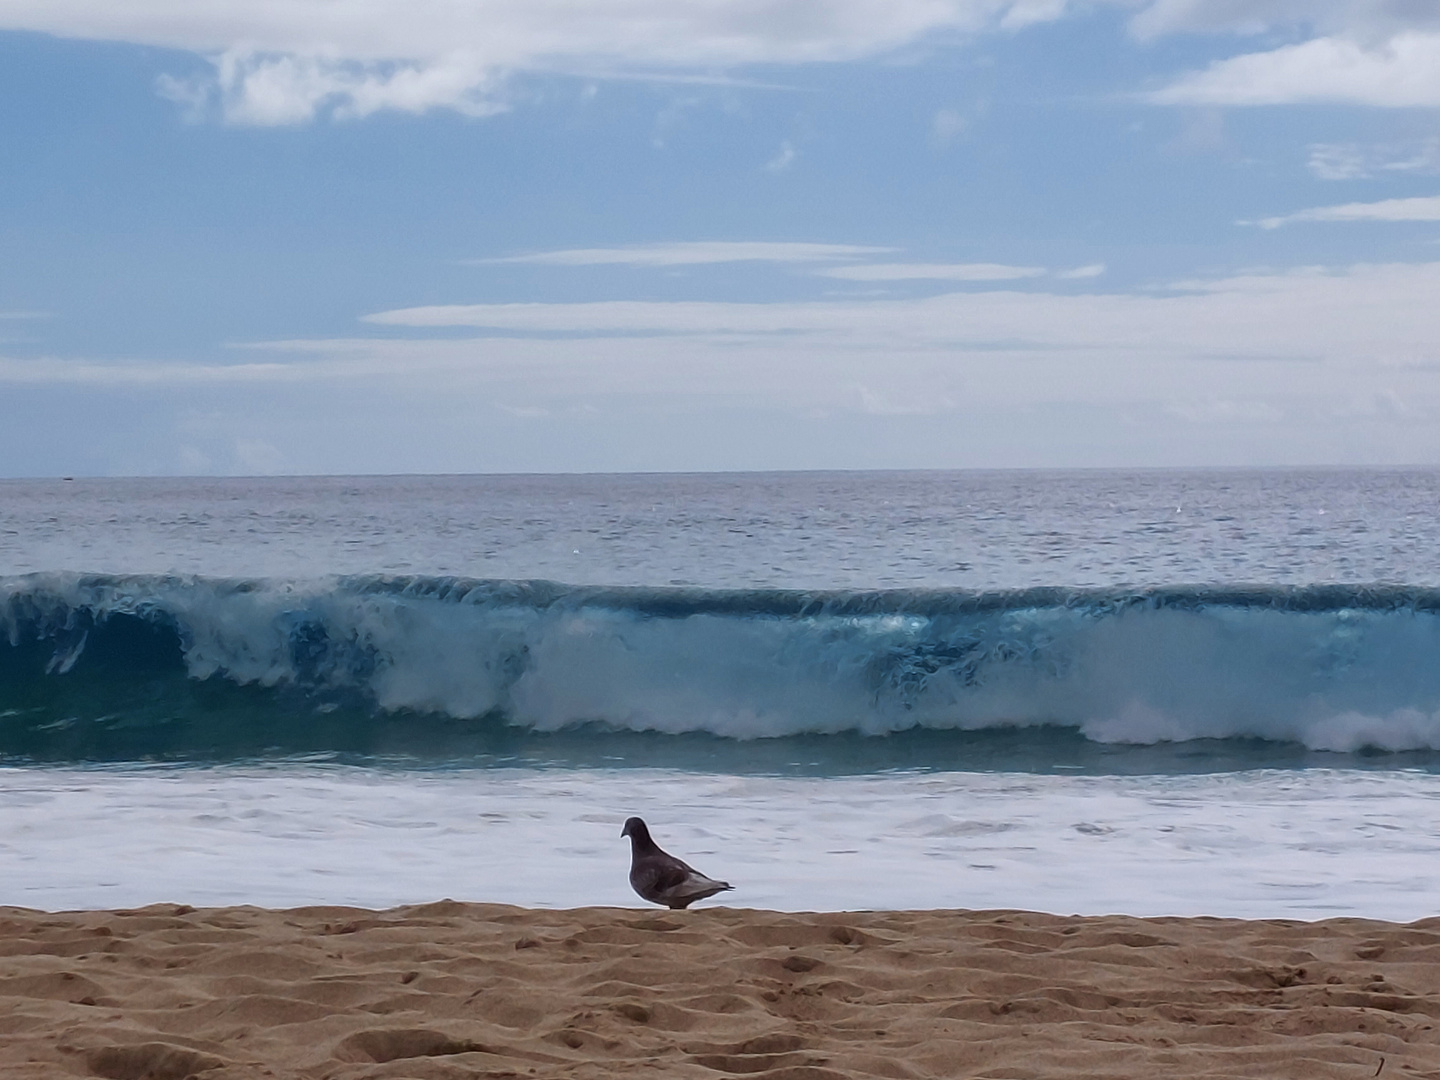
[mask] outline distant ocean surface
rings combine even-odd
[[[0,481],[0,903],[49,908],[153,902],[387,904],[449,896],[552,906],[631,902],[620,822],[642,812],[662,843],[739,886],[729,902],[761,907],[1029,907],[1053,911],[1416,918],[1440,909],[1440,470],[1211,470]]]

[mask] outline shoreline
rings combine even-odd
[[[683,912],[634,908],[537,909],[447,901],[382,910],[342,907],[277,909],[159,904],[137,909],[54,912],[0,907],[0,1072],[19,1078],[98,1076],[122,1080],[237,1080],[270,1076],[458,1080],[463,1077],[756,1077],[766,1080],[952,1077],[1296,1077],[1440,1076],[1440,917],[1404,924],[1346,917],[1315,922],[1197,917],[1063,916],[1021,911],[781,912],[711,906]]]

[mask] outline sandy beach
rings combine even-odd
[[[844,1078],[1237,1077],[1272,1078],[1440,1077],[1440,918],[1407,925],[1348,919],[1319,922],[1063,917],[1010,910],[794,914],[722,908],[675,912],[616,909],[540,910],[445,901],[393,910],[148,907],[140,910],[55,913],[0,908],[0,1071],[13,1078],[96,1076],[124,1080],[401,1077],[442,1080],[476,1077],[752,1077],[758,1080],[840,1080]]]

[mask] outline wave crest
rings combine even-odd
[[[0,674],[0,710],[26,693],[31,681],[81,678],[90,652],[122,625],[140,623],[159,644],[127,668],[136,679],[179,678],[355,695],[388,713],[421,712],[459,718],[494,716],[538,732],[595,722],[629,730],[708,733],[738,739],[829,733],[1064,725],[1100,742],[1149,743],[1207,738],[1259,738],[1336,751],[1440,749],[1440,589],[1341,586],[1095,590],[813,592],[575,587],[553,583],[358,576],[309,582],[45,573],[0,580],[0,623],[14,652],[35,653],[34,665],[10,663]]]

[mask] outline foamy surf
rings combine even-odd
[[[588,724],[622,731],[709,735],[742,740],[818,735],[1063,727],[1101,743],[1152,744],[1207,739],[1259,739],[1336,752],[1434,750],[1440,738],[1440,589],[1393,586],[1162,587],[1097,589],[820,591],[611,588],[449,578],[350,577],[313,581],[237,580],[194,577],[37,574],[0,581],[0,625],[9,639],[0,686],[0,747],[17,753],[14,735],[108,721],[108,702],[136,694],[196,723],[245,725],[243,710],[224,712],[194,701],[198,687],[249,687],[268,695],[256,708],[289,708],[279,751],[321,750],[341,704],[386,715],[495,720],[518,729],[549,733]]]
[[[0,769],[0,813],[6,822],[0,904],[56,909],[124,907],[149,903],[390,906],[442,897],[544,907],[636,904],[626,881],[628,846],[618,834],[629,814],[645,816],[665,845],[732,881],[731,905],[785,910],[1020,908],[1060,913],[1313,918],[1350,915],[1405,921],[1433,914],[1440,889],[1440,776],[1406,771],[1284,770],[1198,776],[1095,777],[957,773],[815,778],[742,777],[661,771],[496,769],[424,772],[290,766],[265,768]]]

